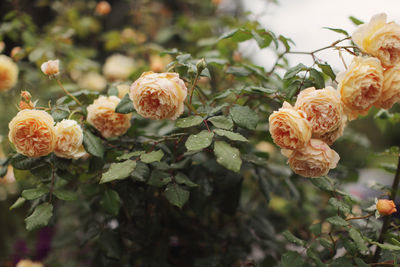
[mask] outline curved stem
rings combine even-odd
[[[58,84],[68,96],[70,96],[77,104],[81,106],[82,105],[80,101],[74,96],[69,92],[67,91],[59,80],[60,79],[56,79],[56,80]]]
[[[368,218],[374,215],[373,213],[363,216],[357,217],[353,217],[347,218],[344,220],[348,221],[350,220],[363,219]]]
[[[390,195],[389,199],[395,201],[395,200],[397,193],[400,180],[400,153],[398,156],[398,161],[396,173],[394,178]],[[391,216],[385,216],[381,231],[378,239],[378,243],[382,243],[384,240],[384,236],[389,227],[390,223]],[[378,246],[373,257],[373,262],[377,262],[379,260],[380,256],[381,248],[379,247]]]

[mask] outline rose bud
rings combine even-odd
[[[384,216],[386,215],[390,215],[393,213],[397,212],[396,206],[394,202],[391,200],[383,199],[379,199],[377,202],[376,207],[380,215]]]
[[[41,65],[41,69],[44,74],[51,76],[51,75],[55,75],[59,74],[59,61],[58,59],[56,60],[50,60],[46,62]]]
[[[111,5],[106,1],[101,1],[96,5],[95,12],[95,13],[101,16],[103,16],[109,14],[111,11]]]

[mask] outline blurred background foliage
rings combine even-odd
[[[61,79],[65,87],[73,93],[87,88],[79,83],[83,75],[93,72],[102,75],[104,63],[109,56],[118,53],[134,59],[135,68],[124,83],[130,84],[145,71],[151,70],[159,72],[169,69],[179,72],[188,83],[193,80],[197,61],[204,57],[207,63],[207,72],[199,79],[199,87],[208,98],[206,107],[201,107],[201,98],[196,96],[194,106],[210,114],[210,108],[229,108],[235,104],[250,107],[259,118],[257,128],[252,130],[235,126],[235,129],[250,140],[250,144],[240,146],[244,163],[240,174],[228,171],[205,153],[196,154],[179,168],[199,186],[191,191],[190,200],[181,211],[161,198],[159,189],[140,185],[140,181],[152,171],[165,168],[162,164],[143,165],[134,178],[118,182],[109,188],[98,186],[89,174],[79,176],[76,189],[79,200],[70,202],[58,201],[50,226],[31,232],[26,231],[24,219],[37,203],[10,211],[9,207],[15,202],[22,190],[38,184],[37,179],[25,170],[14,170],[18,183],[0,179],[0,265],[10,266],[22,257],[42,261],[48,266],[277,266],[308,266],[325,262],[351,266],[354,254],[364,259],[370,256],[358,249],[347,233],[335,232],[335,240],[320,240],[319,232],[330,233],[335,224],[325,223],[323,219],[338,213],[330,198],[337,195],[354,214],[373,203],[373,197],[378,196],[384,186],[373,185],[377,192],[364,185],[375,183],[388,185],[392,176],[376,169],[385,169],[392,173],[396,159],[395,154],[381,152],[400,143],[399,104],[388,113],[373,109],[369,115],[350,123],[344,134],[333,147],[341,157],[340,165],[329,174],[334,180],[310,180],[292,174],[269,135],[267,121],[269,114],[281,106],[282,100],[293,102],[296,92],[309,86],[324,87],[332,82],[328,71],[313,66],[313,75],[299,71],[289,78],[284,73],[292,67],[283,54],[294,46],[289,38],[261,28],[257,21],[249,21],[239,0],[211,1],[181,0],[138,0],[134,1],[110,0],[111,12],[106,15],[95,14],[96,1],[51,0],[13,0],[0,2],[0,39],[6,44],[2,54],[10,55],[14,51],[13,57],[20,69],[18,84],[10,91],[0,95],[0,131],[5,155],[11,152],[7,139],[8,123],[17,112],[20,90],[28,90],[42,107],[64,95],[54,80],[49,80],[39,69],[42,62],[57,58],[61,59]],[[254,41],[262,48],[274,50],[277,57],[264,59],[277,62],[275,68],[267,71],[242,57],[242,41]],[[150,122],[136,116],[128,136],[164,136],[175,132],[175,123],[167,121]],[[379,221],[373,219],[363,232],[372,239],[379,230]],[[115,94],[117,82],[109,78],[102,93]],[[285,254],[288,250],[302,252],[307,250],[308,260],[304,263],[292,254]],[[291,265],[286,261],[281,262],[281,254],[297,259],[299,265]],[[172,145],[156,144],[163,151],[174,149]],[[117,156],[108,151],[105,161],[111,162]],[[88,96],[91,102],[100,92],[92,91]],[[346,252],[333,259],[338,248],[343,248]],[[285,230],[290,230],[299,240],[289,235]],[[92,161],[86,168],[97,168]],[[311,242],[304,250],[304,240]],[[332,181],[339,185],[330,187]],[[191,165],[192,160],[201,164]],[[115,198],[111,192],[119,192]]]

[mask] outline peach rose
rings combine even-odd
[[[339,126],[331,131],[327,132],[323,134],[313,134],[313,137],[317,139],[319,139],[323,141],[329,145],[333,145],[333,144],[338,138],[342,136],[347,122],[347,117],[343,115],[342,120],[339,124]]]
[[[373,16],[369,23],[360,25],[352,35],[352,39],[357,46],[363,51],[376,57],[381,61],[384,67],[388,67],[396,65],[400,63],[400,25],[393,22],[386,23],[387,16],[384,12]]]
[[[396,206],[394,202],[391,200],[383,199],[379,199],[376,204],[376,209],[378,210],[379,214],[383,216],[387,215],[391,215],[393,213],[397,212]]]
[[[4,92],[7,91],[13,87],[14,87],[17,82],[18,74],[19,70],[17,66],[13,61],[12,59],[4,55],[0,55],[0,92]]]
[[[61,62],[57,59],[55,60],[50,60],[46,62],[45,62],[41,65],[41,69],[43,73],[50,76],[51,75],[55,75],[59,74],[59,62]]]
[[[104,90],[107,85],[107,81],[106,80],[103,76],[96,72],[90,72],[78,78],[78,85],[82,88],[87,89],[93,91],[102,92],[100,91]]]
[[[111,5],[106,1],[100,1],[97,5],[96,4],[95,13],[102,16],[109,14],[111,11]]]
[[[311,137],[312,133],[312,129],[310,123],[306,120],[306,115],[303,111],[299,110],[295,110],[288,102],[284,102],[283,106],[278,111],[274,111],[269,118],[269,130],[273,139],[276,144],[282,148],[291,149],[298,149],[304,147],[309,141]]]
[[[86,153],[84,149],[82,151],[83,145],[83,132],[79,124],[74,120],[67,120],[65,119],[55,125],[55,132],[57,137],[56,144],[54,151],[57,156],[59,157],[71,159],[77,159],[84,156]]]
[[[56,137],[53,118],[47,113],[45,111],[39,110],[24,109],[19,112],[11,121],[9,124],[9,139],[11,143],[13,143],[17,151],[22,154],[29,157],[39,157],[47,155],[55,149]]]
[[[294,172],[305,177],[309,177],[313,178],[323,176],[327,174],[329,170],[336,167],[338,162],[340,158],[338,154],[333,150],[324,142],[320,140],[316,139],[311,139],[309,143],[303,148],[299,150],[291,151],[293,150],[282,150],[282,154],[288,157],[288,161],[291,168]]]
[[[387,109],[391,108],[395,103],[400,101],[400,66],[394,66],[396,67],[389,68],[385,70],[383,74],[384,76],[382,91],[381,95],[377,102],[375,104],[376,107]]]
[[[154,73],[150,71],[142,74],[140,78],[135,81],[131,86],[130,91],[130,97],[137,112],[143,117],[157,120],[166,119],[176,120],[183,112],[185,99],[187,95],[187,89],[184,82],[179,78],[179,74],[175,73]]]
[[[126,84],[120,84],[116,86],[116,87],[118,91],[118,97],[122,99],[126,94],[129,94],[130,90],[130,86]]]
[[[38,262],[34,262],[28,259],[23,259],[25,260],[21,260],[17,263],[16,267],[43,267],[44,265],[42,263]]]
[[[103,67],[103,73],[107,79],[112,80],[110,81],[126,80],[129,76],[134,70],[135,64],[133,59],[129,57],[125,56],[121,54],[114,54],[106,59],[105,63]]]
[[[382,91],[383,79],[383,69],[378,59],[370,57],[354,57],[349,69],[345,72],[340,73],[336,78],[339,82],[338,87],[345,110],[349,120],[353,120],[359,115],[365,115],[371,107],[380,97]]]
[[[302,111],[306,114],[306,118],[310,123],[314,135],[322,135],[339,128],[343,121],[344,114],[342,104],[340,100],[340,96],[336,90],[331,87],[317,90],[313,87],[301,91],[297,98],[294,108]]]
[[[130,120],[133,114],[124,114],[116,113],[115,109],[120,101],[119,97],[113,96],[101,96],[93,102],[94,103],[87,107],[88,116],[87,114],[87,121],[97,129],[105,138],[116,137],[123,135],[129,129],[131,125]]]

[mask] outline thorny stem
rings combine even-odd
[[[66,90],[62,84],[59,79],[56,78],[56,80],[58,84],[66,94],[72,98],[78,105],[82,106],[81,102],[74,96],[69,92]]]
[[[396,195],[397,193],[400,180],[400,153],[398,156],[398,161],[396,173],[394,178],[390,195],[389,199],[395,201]],[[384,240],[384,236],[389,227],[390,223],[391,216],[385,216],[380,235],[378,239],[378,243],[382,243]],[[380,256],[381,248],[377,246],[372,262],[376,262],[379,260]]]

